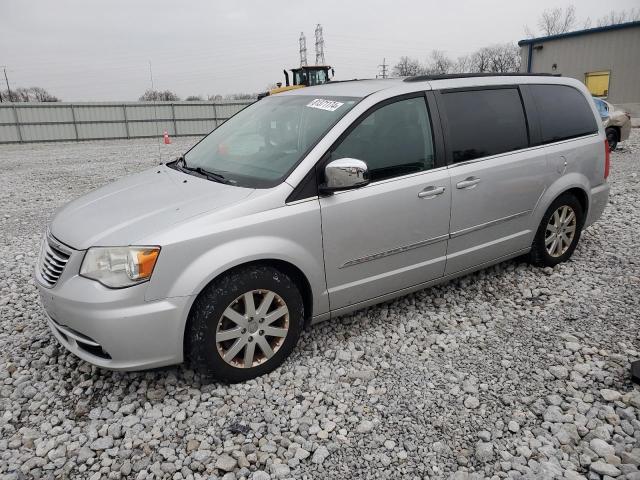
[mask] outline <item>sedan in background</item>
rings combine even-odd
[[[626,140],[629,138],[631,127],[631,118],[630,114],[621,110],[617,110],[614,105],[599,98],[593,98],[604,125],[607,139],[609,144],[610,150],[616,150],[618,142]]]

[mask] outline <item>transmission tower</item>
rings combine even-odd
[[[299,40],[300,62],[300,66],[307,66],[307,57],[306,38],[304,34],[304,32],[301,32]]]
[[[386,58],[383,58],[383,63],[380,65],[377,66],[381,69],[381,72],[378,76],[377,74],[377,78],[381,78],[386,79],[387,77],[387,69],[388,65],[386,63]]]
[[[315,65],[325,65],[324,48],[324,44],[322,26],[318,23],[315,32],[315,44],[316,58]]]

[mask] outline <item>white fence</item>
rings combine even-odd
[[[154,137],[166,131],[172,136],[204,135],[212,130],[252,102],[248,101],[234,101],[232,102],[106,102],[72,103],[61,102],[49,103],[0,103],[0,143],[66,141]]]

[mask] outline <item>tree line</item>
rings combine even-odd
[[[517,72],[520,68],[520,51],[517,45],[508,43],[484,47],[469,55],[461,56],[455,59],[450,58],[446,53],[440,50],[433,50],[426,63],[422,63],[417,59],[405,56],[401,57],[399,62],[394,66],[392,72],[394,76],[411,76],[429,74],[472,73],[498,73]]]
[[[46,91],[44,88],[38,87],[31,87],[27,88],[19,87],[17,89],[5,90],[0,91],[0,101],[5,102],[59,102],[60,99]]]
[[[215,101],[230,100],[234,101],[241,100],[248,100],[257,98],[257,93],[252,94],[250,93],[237,93],[224,95],[217,94],[209,95],[205,98],[203,95],[190,95],[185,98],[186,101]],[[148,89],[144,94],[139,97],[138,101],[179,101],[182,99],[177,94],[169,90],[164,90],[164,91]]]

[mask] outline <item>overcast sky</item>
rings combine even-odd
[[[117,0],[3,0],[0,15],[0,65],[6,65],[11,86],[40,86],[66,101],[97,100],[134,100],[150,86],[149,64],[151,60],[156,88],[173,90],[183,98],[189,95],[263,91],[269,84],[282,80],[282,69],[299,65],[298,40],[301,30],[306,33],[309,62],[315,62],[314,30],[317,23],[323,24],[326,62],[335,68],[337,79],[374,77],[384,57],[392,65],[404,54],[425,61],[432,49],[443,50],[454,58],[490,44],[517,41],[524,38],[524,26],[536,27],[537,18],[544,9],[572,4],[564,1],[468,0],[443,1],[407,0],[235,1]],[[637,0],[581,0],[575,3],[580,22],[589,16],[594,20],[606,14],[613,6],[617,11],[637,7]]]

